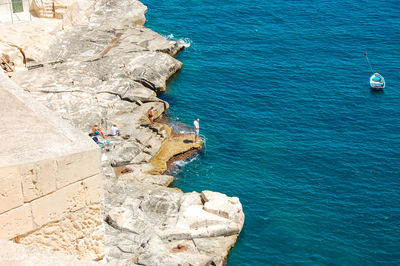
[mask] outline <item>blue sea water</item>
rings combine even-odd
[[[245,226],[228,259],[228,265],[400,265],[400,5],[398,1],[332,0],[313,1],[309,0],[286,1],[242,0],[213,1],[209,0],[143,0],[148,7],[146,26],[172,39],[185,41],[188,47],[176,57],[184,64],[183,69],[168,83],[168,92],[161,96],[170,103],[170,117],[175,125],[192,127],[193,119],[200,117],[201,133],[207,137],[207,150],[179,169],[174,184],[186,192],[208,190],[218,191],[240,198],[246,217]],[[387,87],[383,93],[371,92],[368,81],[371,74],[364,55],[367,51],[374,69],[385,77]]]

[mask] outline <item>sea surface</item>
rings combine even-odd
[[[207,146],[204,152],[187,162],[179,162],[174,185],[186,192],[208,190],[217,191],[240,198],[246,217],[245,226],[228,258],[229,265],[400,265],[400,5],[398,1],[371,1],[359,0],[339,1],[224,0],[142,0],[148,7],[146,26],[170,39],[183,41],[187,47],[176,57],[184,64],[182,69],[168,84],[168,92],[161,97],[171,103],[169,115],[175,129],[185,131],[192,129],[194,119],[200,118],[201,134],[205,136]],[[380,73],[386,78],[386,89],[382,93],[371,92],[368,82],[371,72],[364,55],[366,51],[375,71]]]

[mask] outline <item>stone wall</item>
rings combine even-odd
[[[36,16],[40,18],[44,18],[63,19],[63,26],[69,26],[77,23],[83,20],[87,19],[88,11],[92,9],[94,2],[89,0],[36,0],[32,0],[31,9]]]
[[[89,137],[52,114],[50,110],[36,102],[26,93],[0,72],[0,106],[2,130],[0,134],[3,143],[0,152],[0,239],[7,240],[12,239],[18,243],[29,244],[61,251],[68,254],[93,259],[101,259],[104,255],[103,195],[103,175],[101,169],[100,150]]]
[[[92,266],[107,265],[103,263],[91,261],[89,260],[79,259],[73,256],[67,255],[60,252],[53,252],[37,248],[37,247],[16,244],[10,241],[0,240],[0,259],[1,265],[24,266],[30,265],[41,266],[67,265],[80,266]],[[106,264],[111,265],[113,264]]]

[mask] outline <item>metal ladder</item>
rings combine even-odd
[[[207,139],[204,135],[200,134],[199,135],[203,142],[202,144],[204,147],[204,153],[206,153],[207,141]]]

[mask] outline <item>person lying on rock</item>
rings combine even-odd
[[[110,136],[120,136],[120,131],[118,127],[116,126],[118,125],[113,124],[111,128],[111,133],[107,135]]]

